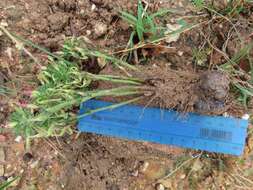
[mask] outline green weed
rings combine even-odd
[[[205,65],[206,60],[207,62],[208,56],[210,54],[211,50],[210,48],[205,48],[198,50],[200,49],[195,48],[194,47],[192,51],[193,59],[197,65],[201,66]]]
[[[202,9],[204,4],[204,0],[194,0],[192,2],[194,5],[195,6],[197,7],[195,8]]]
[[[76,122],[78,118],[76,115],[75,109],[82,103],[91,99],[106,96],[120,96],[137,95],[137,97],[124,102],[119,103],[115,105],[90,111],[83,116],[99,111],[113,108],[136,101],[142,97],[143,91],[140,87],[143,83],[143,81],[130,77],[94,74],[81,70],[78,60],[86,60],[91,56],[104,58],[109,60],[117,66],[132,68],[132,66],[113,57],[99,52],[95,50],[93,51],[85,47],[80,47],[80,43],[79,39],[71,39],[66,41],[61,51],[56,55],[49,53],[48,65],[39,73],[38,77],[40,84],[38,88],[33,92],[31,103],[25,108],[17,107],[10,117],[10,126],[14,129],[17,134],[24,136],[27,142],[27,146],[29,149],[30,140],[34,138],[45,137],[55,137],[73,133],[73,129],[72,127]],[[99,90],[94,90],[90,89],[90,84],[94,81],[98,81],[99,80],[115,83],[122,83],[121,87]]]
[[[19,178],[20,177],[16,177],[12,179],[12,180],[4,182],[5,183],[0,184],[0,190],[5,190],[9,187],[10,187],[11,184]]]
[[[205,9],[212,12],[214,11],[219,13],[224,16],[232,17],[237,15],[243,12],[247,12],[247,9],[245,8],[246,4],[250,2],[251,1],[237,0],[229,0],[227,3],[226,7],[222,9],[218,8],[212,3],[207,3],[203,0],[192,0],[192,2],[195,7],[200,10]]]
[[[251,44],[246,45],[242,48],[228,61],[220,66],[219,67],[219,68],[228,73],[232,81],[232,84],[234,88],[239,94],[238,100],[243,103],[243,104],[246,108],[249,100],[253,97],[253,66],[251,62],[251,59],[249,54],[252,49],[253,45],[253,43],[249,43]],[[242,59],[245,59],[249,61],[250,65],[250,69],[248,72],[243,70],[240,68],[239,64]],[[245,75],[247,77],[247,81],[243,80],[244,77],[245,79]]]
[[[134,43],[133,38],[136,34],[140,43],[146,40],[152,40],[157,39],[165,34],[164,33],[165,28],[161,27],[156,23],[155,18],[158,17],[165,15],[169,13],[174,13],[175,11],[169,9],[161,10],[160,10],[155,13],[149,14],[144,8],[141,0],[138,1],[137,16],[134,16],[133,14],[123,11],[119,12],[121,13],[121,18],[127,22],[129,23],[133,30],[130,36],[129,43],[130,47],[132,47]]]

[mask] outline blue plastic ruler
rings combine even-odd
[[[248,121],[246,120],[228,117],[199,115],[191,113],[182,117],[177,112],[170,110],[162,110],[158,108],[145,108],[140,106],[126,105],[115,109],[98,112],[80,119],[78,126],[79,130],[83,132],[88,132],[139,141],[146,141],[177,146],[182,147],[208,151],[236,155],[240,155],[243,153],[247,132]],[[87,111],[92,110],[106,106],[112,105],[112,103],[95,100],[91,100],[81,105],[80,114],[86,113]]]

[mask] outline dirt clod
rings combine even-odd
[[[207,71],[200,76],[200,87],[205,95],[206,96],[212,97],[217,100],[224,101],[224,100],[228,95],[229,90],[229,86],[230,82],[228,77],[224,73],[217,71]]]
[[[207,71],[200,75],[199,90],[199,97],[197,101],[194,106],[195,106],[196,113],[197,112],[205,114],[220,114],[225,112],[228,108],[227,102],[228,100],[229,86],[230,82],[228,76],[223,73],[219,71]]]
[[[33,159],[33,155],[30,153],[28,152],[24,154],[23,159],[25,163],[26,161],[26,163],[32,160]]]
[[[67,25],[69,20],[69,16],[64,13],[56,13],[51,15],[50,14],[47,18],[49,23],[49,25],[51,29],[52,30],[54,31],[61,30]]]
[[[196,112],[206,114],[220,114],[227,110],[228,108],[227,102],[229,90],[229,86],[230,82],[227,76],[223,73],[219,71],[209,71],[199,74],[192,72],[188,71],[177,71],[168,69],[161,67],[157,67],[155,71],[152,69],[148,69],[142,68],[143,75],[146,76],[146,83],[150,86],[150,90],[154,93],[151,93],[152,98],[148,101],[147,105],[152,105],[159,106],[163,108],[172,108],[177,110],[181,112]]]

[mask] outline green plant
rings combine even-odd
[[[219,67],[219,68],[228,73],[232,81],[232,84],[235,89],[239,92],[239,95],[238,100],[243,103],[243,104],[246,108],[248,103],[249,99],[253,97],[253,65],[251,61],[251,58],[249,54],[252,49],[253,45],[252,41],[251,43],[246,45],[242,48],[229,60],[225,63],[220,66]],[[239,64],[242,59],[247,59],[250,65],[250,69],[248,72],[241,69]],[[247,78],[244,81],[243,78]]]
[[[0,95],[5,96],[10,95],[8,94],[12,94],[12,90],[4,86],[0,86]]]
[[[192,0],[192,2],[194,5],[195,6],[199,9],[202,9],[204,4],[204,0]]]
[[[10,187],[11,184],[19,178],[18,176],[9,181],[3,182],[5,183],[0,184],[0,190],[5,190],[9,187]]]
[[[211,50],[210,48],[205,48],[201,49],[193,48],[192,51],[193,59],[197,65],[201,66],[205,65],[206,60],[207,62],[208,56],[210,54]]]
[[[97,51],[92,52],[92,50],[87,51],[86,47],[80,47],[80,39],[68,39],[64,45],[62,51],[57,55],[49,54],[49,59],[48,66],[41,71],[38,76],[40,83],[39,87],[32,93],[32,102],[24,108],[17,107],[15,111],[11,114],[10,121],[10,126],[13,127],[16,133],[25,137],[27,142],[27,147],[29,148],[30,139],[42,137],[61,136],[65,134],[70,134],[74,131],[72,127],[76,122],[79,117],[76,114],[75,110],[81,103],[91,99],[106,96],[117,96],[138,95],[138,96],[124,102],[119,103],[115,105],[91,111],[82,116],[88,115],[97,111],[114,108],[132,102],[136,101],[142,97],[143,92],[143,88],[140,88],[144,81],[130,77],[93,74],[81,69],[80,65],[78,65],[83,63],[78,61],[87,59],[91,56],[98,55],[106,59],[109,58],[114,63],[123,63],[114,57],[108,56]],[[90,89],[91,82],[99,80],[106,81],[113,83],[122,83],[121,87],[99,90]],[[127,63],[123,65],[126,66]]]
[[[235,16],[245,11],[247,11],[245,8],[246,3],[250,3],[249,2],[242,0],[230,0],[226,3],[226,7],[222,8],[217,8],[214,3],[207,3],[203,0],[192,0],[192,2],[195,7],[200,10],[205,9],[211,12],[219,12],[221,15],[226,16],[224,15],[231,17]]]
[[[140,43],[147,39],[152,40],[156,39],[162,36],[163,36],[164,28],[157,25],[154,18],[162,16],[168,13],[175,12],[172,10],[168,9],[157,11],[156,13],[150,14],[145,10],[142,4],[141,0],[138,1],[137,16],[134,16],[133,14],[123,11],[119,12],[121,13],[121,18],[130,24],[130,25],[133,29],[133,30],[130,36],[129,43],[130,47],[132,47],[134,43],[133,44],[133,39],[136,34]]]

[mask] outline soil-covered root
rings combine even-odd
[[[194,74],[189,74],[189,73],[171,70],[162,70],[161,68],[157,68],[152,70],[147,69],[142,70],[142,72],[145,76],[146,85],[150,86],[150,90],[152,93],[151,97],[148,103],[149,104],[153,103],[163,108],[174,108],[181,112],[188,112],[193,111],[194,103],[198,100],[195,92],[196,84],[198,81],[198,75]]]
[[[161,68],[157,67],[156,69],[142,68],[139,76],[144,77],[147,86],[149,86],[151,94],[146,95],[150,97],[146,105],[154,105],[154,104],[163,108],[172,108],[184,113],[187,112],[194,112],[206,114],[220,114],[226,111],[228,108],[229,79],[225,74],[219,71],[207,71],[200,74],[183,71],[179,71]]]

